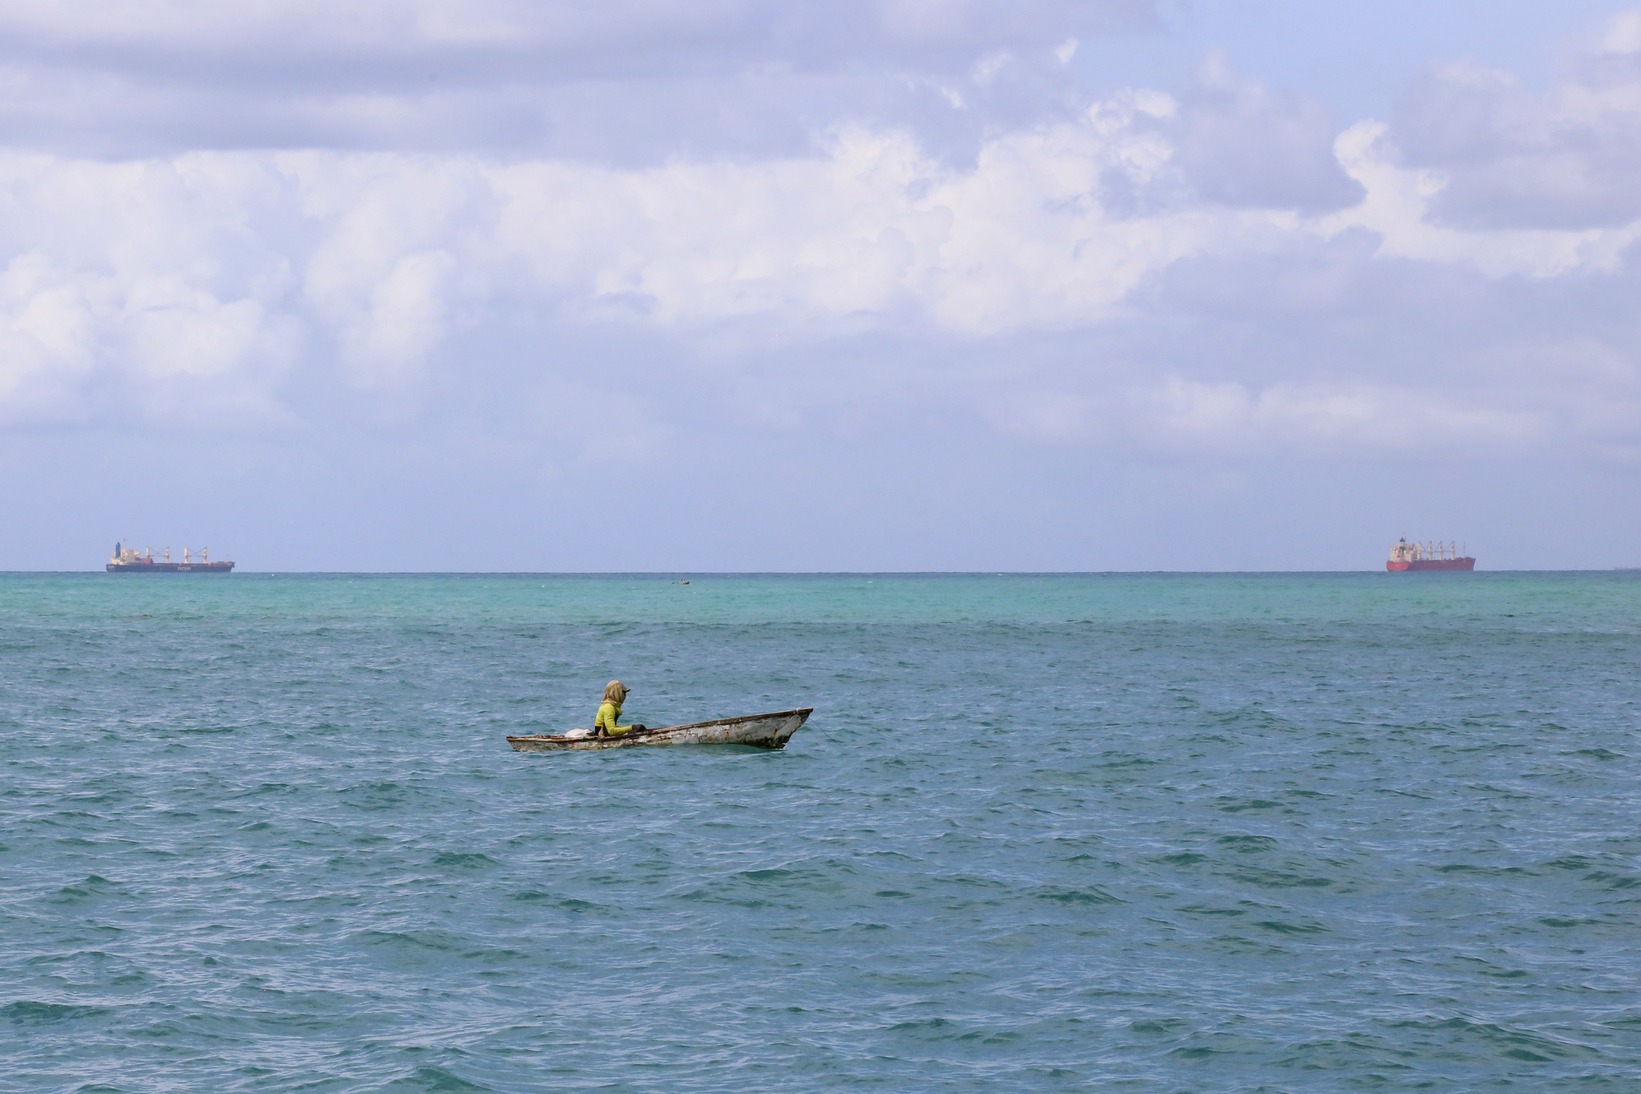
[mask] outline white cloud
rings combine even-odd
[[[978,120],[999,122],[1013,110],[1044,117],[1059,108],[1040,94],[1043,79],[1064,86],[1071,77],[1055,54],[1069,39],[1160,25],[1154,0],[1095,0],[1068,6],[1053,0],[966,0],[962,3],[897,0],[696,0],[611,0],[597,5],[557,0],[480,0],[455,6],[435,0],[359,0],[339,6],[312,0],[221,4],[200,0],[146,0],[108,5],[93,19],[59,4],[20,0],[0,7],[0,142],[54,152],[131,159],[201,149],[264,148],[413,149],[588,157],[614,162],[656,162],[677,154],[791,150],[816,129],[865,117],[911,122],[931,116],[931,89],[948,88]],[[986,58],[1008,58],[1008,80]],[[982,95],[963,94],[975,84],[998,84]]]
[[[1150,395],[1162,437],[1202,448],[1311,447],[1345,446],[1387,451],[1472,448],[1477,445],[1536,439],[1544,431],[1540,422],[1530,413],[1451,406],[1439,393],[1359,387],[1329,389],[1280,384],[1257,390],[1240,383],[1210,384],[1174,379]]]
[[[1582,270],[1612,270],[1628,247],[1641,235],[1641,217],[1618,226],[1566,230],[1522,228],[1464,228],[1448,226],[1433,215],[1433,207],[1453,182],[1443,171],[1406,167],[1385,123],[1365,122],[1353,126],[1338,138],[1338,156],[1346,171],[1363,186],[1366,195],[1360,205],[1322,219],[1323,230],[1330,233],[1365,227],[1380,237],[1382,255],[1430,262],[1470,264],[1491,277],[1518,275],[1546,277]]]
[[[1265,86],[1235,77],[1228,58],[1216,52],[1203,64],[1193,85],[1183,95],[1173,123],[1165,130],[1177,150],[1177,160],[1194,194],[1217,203],[1244,208],[1279,208],[1315,214],[1355,204],[1362,195],[1341,170],[1334,151],[1335,126],[1318,103],[1298,96],[1280,94]]]
[[[203,156],[140,163],[104,164],[33,157],[0,158],[0,199],[10,216],[0,234],[0,261],[6,262],[0,309],[7,335],[0,361],[0,400],[16,415],[20,406],[33,406],[37,415],[78,419],[88,413],[83,386],[102,374],[119,375],[138,387],[181,377],[226,377],[240,385],[265,392],[290,364],[300,333],[286,308],[287,260],[271,238],[278,221],[266,218],[266,169],[258,165]]]
[[[74,410],[71,397],[75,385],[91,371],[96,357],[95,326],[87,302],[79,289],[60,278],[43,255],[31,252],[13,257],[0,276],[0,422],[26,416],[53,418]]]
[[[1455,171],[1409,162],[1395,123],[1363,122],[1338,135],[1322,172],[1314,159],[1319,113],[1214,68],[1182,96],[1140,89],[1112,94],[1078,112],[995,130],[967,162],[933,156],[914,130],[847,124],[804,154],[726,158],[700,155],[629,167],[564,158],[320,151],[220,151],[113,161],[45,155],[0,157],[0,403],[12,420],[122,413],[115,397],[91,398],[97,388],[167,394],[167,415],[273,417],[288,384],[323,385],[380,395],[419,390],[470,366],[456,348],[466,338],[495,345],[510,322],[580,329],[645,328],[686,347],[776,325],[807,352],[775,354],[793,372],[853,339],[926,336],[942,345],[1004,353],[1019,340],[1041,338],[1057,346],[1060,368],[969,384],[966,396],[1003,430],[1064,444],[1249,451],[1287,446],[1387,451],[1461,443],[1526,446],[1587,421],[1614,445],[1627,443],[1623,416],[1533,404],[1534,381],[1492,386],[1461,375],[1410,379],[1376,347],[1233,361],[1221,343],[1239,324],[1397,324],[1354,296],[1375,270],[1411,263],[1485,296],[1517,279],[1622,278],[1630,268],[1641,219],[1568,228],[1449,223],[1438,213]],[[1201,181],[1223,157],[1197,138],[1218,119],[1233,133],[1273,127],[1298,183],[1245,178],[1237,192],[1215,193]],[[1173,346],[1171,358],[1129,346],[1099,361],[1079,356],[1082,341],[1140,329],[1201,330]],[[1236,315],[1169,279],[1177,270],[1211,266],[1220,278],[1249,281]],[[1633,381],[1613,372],[1580,380],[1577,406],[1632,405]],[[1354,183],[1355,204],[1326,213],[1329,170]],[[1451,350],[1434,324],[1415,329],[1430,356]],[[1510,85],[1476,69],[1463,76],[1491,96]],[[1602,343],[1616,360],[1634,362],[1635,349],[1616,334]],[[568,391],[596,390],[585,375],[543,379]],[[188,381],[209,381],[210,400],[175,397]],[[1616,89],[1589,116],[1626,109]],[[1310,257],[1334,264],[1307,281]],[[528,366],[550,374],[562,364],[545,357]]]
[[[1617,14],[1609,23],[1600,41],[1600,50],[1605,53],[1626,55],[1641,53],[1641,10],[1632,10]]]
[[[1439,172],[1446,183],[1430,210],[1441,222],[1464,228],[1570,229],[1612,227],[1641,218],[1641,73],[1630,51],[1620,50],[1629,22],[1624,18],[1615,23],[1603,49],[1578,55],[1574,64],[1543,92],[1529,91],[1514,74],[1464,62],[1438,66],[1410,89],[1394,118],[1393,135],[1399,157],[1409,168]]]
[[[453,262],[449,254],[435,251],[411,254],[399,259],[370,292],[367,306],[362,315],[350,317],[343,333],[344,364],[366,384],[395,382],[401,370],[421,364],[436,347],[446,331],[446,301]]]
[[[1388,455],[1509,449],[1538,441],[1553,429],[1547,417],[1529,410],[1464,405],[1451,393],[1358,380],[1345,385],[1300,381],[1260,386],[1238,381],[1208,381],[1179,376],[1139,376],[1107,382],[1098,392],[1048,391],[1005,397],[989,417],[1004,431],[1032,440],[1076,447],[1096,447],[1143,456],[1218,453],[1230,456],[1380,454]]]
[[[246,49],[285,53],[357,50],[373,53],[435,49],[589,50],[616,44],[639,54],[655,43],[696,48],[739,38],[752,45],[778,44],[792,52],[825,50],[828,24],[858,37],[855,48],[870,52],[881,45],[968,49],[985,42],[1063,41],[1068,27],[1090,30],[1157,25],[1156,5],[1145,0],[1097,0],[1069,9],[1051,0],[797,0],[777,8],[752,0],[610,0],[595,6],[564,0],[469,0],[458,9],[438,0],[356,0],[340,8],[319,0],[243,0],[230,6],[205,0],[150,0],[112,5],[94,21],[49,0],[11,0],[0,14],[0,30],[36,45],[67,49],[164,47],[175,52]]]
[[[224,303],[205,292],[190,289],[177,279],[135,284],[127,295],[125,325],[132,362],[147,376],[157,377],[218,375],[236,370],[250,355],[258,340],[264,320],[261,306],[251,299]]]

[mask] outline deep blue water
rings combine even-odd
[[[0,1086],[22,1090],[400,1090],[904,1088],[1207,1090],[1635,1091],[1641,1072],[1641,573],[1461,575],[691,576],[280,576],[0,575]],[[784,753],[733,748],[518,755],[503,736],[588,723],[610,676],[633,687],[626,716],[653,724],[808,705],[817,712]]]

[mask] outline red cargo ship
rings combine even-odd
[[[170,548],[166,547],[162,559],[154,559],[151,548],[141,554],[116,542],[114,554],[104,569],[112,573],[228,573],[234,568],[234,561],[210,561],[208,548],[203,549],[197,560],[192,557],[189,548],[184,548],[182,562],[172,561]]]
[[[1386,570],[1394,572],[1443,571],[1473,571],[1476,561],[1474,557],[1460,554],[1457,543],[1443,543],[1439,541],[1433,544],[1409,543],[1403,536],[1396,545],[1392,547],[1386,565]]]

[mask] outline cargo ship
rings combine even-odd
[[[1403,537],[1391,549],[1386,565],[1386,570],[1394,572],[1447,571],[1473,571],[1476,561],[1474,557],[1461,554],[1457,543],[1410,543]]]
[[[197,559],[193,557],[189,548],[184,547],[182,561],[172,561],[170,547],[165,547],[162,558],[154,558],[151,548],[142,553],[116,542],[113,557],[106,563],[105,570],[112,573],[226,573],[231,571],[235,565],[233,561],[210,561],[208,548],[202,549]]]

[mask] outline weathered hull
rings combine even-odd
[[[111,561],[105,564],[105,571],[113,573],[226,573],[233,571],[234,563],[230,561],[202,563],[184,562],[140,562],[126,563]]]
[[[509,736],[506,740],[515,751],[528,752],[591,750],[647,746],[738,744],[770,749],[781,749],[812,712],[812,708],[799,708],[791,710],[634,731],[618,737],[601,738],[589,737],[573,738],[561,735]]]
[[[1423,559],[1403,561],[1393,560],[1387,562],[1386,567],[1389,572],[1420,572],[1473,571],[1476,561],[1473,556],[1448,559]]]

